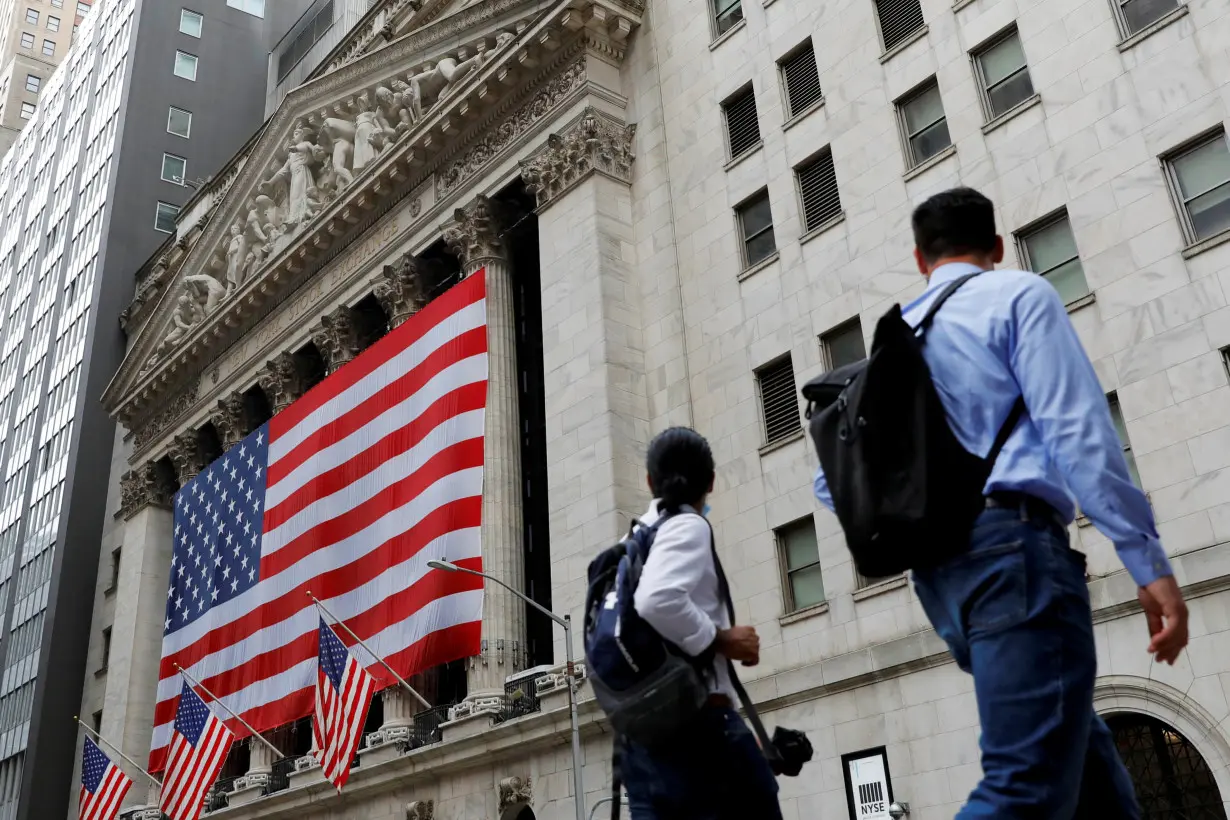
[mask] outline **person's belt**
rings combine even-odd
[[[1063,518],[1053,506],[1039,498],[1022,492],[1012,491],[996,491],[986,496],[986,509],[1007,509],[1020,511],[1023,519],[1055,525],[1062,529],[1066,529],[1066,523]]]

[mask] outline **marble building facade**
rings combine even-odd
[[[740,615],[762,633],[763,660],[746,681],[767,722],[807,730],[817,758],[781,789],[790,820],[848,815],[842,756],[883,746],[895,795],[923,820],[951,817],[978,776],[978,722],[970,681],[950,662],[904,578],[861,580],[853,570],[836,522],[810,498],[815,454],[768,384],[797,386],[834,361],[837,332],[866,346],[876,317],[923,287],[910,261],[909,210],[929,193],[962,183],[994,198],[1012,264],[1045,266],[1039,231],[1067,226],[1061,265],[1072,317],[1101,376],[1192,610],[1192,646],[1175,668],[1151,666],[1134,588],[1105,539],[1079,521],[1073,539],[1088,556],[1099,651],[1098,709],[1121,720],[1125,750],[1155,729],[1179,739],[1192,775],[1177,787],[1219,811],[1230,784],[1230,372],[1230,226],[1217,206],[1230,105],[1230,9],[1217,0],[1155,5],[1152,19],[1112,0],[936,0],[912,3],[670,0],[382,0],[180,215],[177,245],[142,268],[125,322],[130,351],[103,400],[121,423],[102,556],[116,558],[95,599],[95,657],[109,635],[105,673],[88,673],[82,714],[98,714],[102,733],[140,760],[149,746],[170,546],[169,493],[259,422],[255,416],[285,407],[310,384],[301,353],[310,344],[326,372],[342,366],[365,346],[363,305],[378,304],[385,326],[406,320],[451,276],[488,269],[491,364],[483,534],[485,564],[509,583],[523,583],[522,508],[514,295],[527,247],[510,239],[517,225],[533,220],[540,308],[551,607],[580,623],[586,564],[646,506],[642,452],[652,433],[672,423],[691,424],[711,438],[719,466],[712,516]],[[274,762],[252,747],[250,775],[210,817],[563,818],[574,816],[567,713],[558,667],[540,672],[541,710],[501,721],[503,679],[522,669],[527,616],[511,597],[488,590],[482,631],[493,651],[468,665],[468,698],[448,716],[440,742],[404,750],[413,705],[389,694],[380,727],[341,798],[306,763],[280,791],[267,788]],[[582,685],[583,797],[588,810],[610,791],[610,736]],[[997,112],[985,50],[1016,37],[1033,93]],[[935,83],[947,145],[921,144],[910,111]],[[797,106],[797,87],[800,54],[812,56],[818,86]],[[832,183],[816,189],[812,172],[827,157]],[[133,793],[128,814],[145,819],[147,794]],[[519,211],[507,193],[514,188],[533,200]],[[925,129],[939,133],[933,101]]]

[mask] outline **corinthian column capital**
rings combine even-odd
[[[360,342],[354,312],[350,307],[343,305],[321,317],[321,325],[312,335],[312,339],[325,361],[329,373],[333,373],[343,365],[355,358],[360,351]]]
[[[529,190],[535,194],[539,209],[544,208],[574,186],[596,172],[628,184],[631,180],[631,169],[635,156],[633,148],[636,126],[619,123],[591,106],[572,124],[560,132],[548,136],[547,144],[534,155],[520,163],[521,174]]]
[[[455,210],[454,221],[442,226],[443,240],[460,260],[467,275],[476,271],[488,261],[493,260],[508,261],[508,252],[501,233],[503,229],[503,214],[500,205],[483,195],[479,195],[469,205]]]
[[[176,471],[181,489],[198,475],[204,466],[204,460],[201,454],[197,432],[194,428],[175,436],[172,440],[169,450],[169,456]]]
[[[152,462],[146,462],[123,474],[121,478],[121,502],[118,516],[128,520],[146,507],[151,506],[165,509],[170,507],[174,487]]]
[[[268,362],[258,375],[257,380],[269,401],[274,414],[287,407],[302,394],[302,380],[292,354],[284,352]]]
[[[396,327],[422,309],[428,300],[429,288],[425,272],[417,259],[407,252],[395,265],[386,265],[374,288],[374,294],[389,317],[391,327]]]
[[[219,400],[211,419],[218,433],[223,451],[227,450],[240,442],[245,434],[245,411],[243,398],[241,394],[233,394],[223,399]]]

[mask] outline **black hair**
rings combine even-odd
[[[709,443],[697,431],[684,427],[671,427],[659,433],[649,444],[646,461],[651,490],[667,509],[675,509],[682,505],[695,505],[710,491],[715,473],[715,465]]]
[[[961,187],[935,194],[913,210],[912,221],[915,244],[928,264],[942,259],[970,254],[992,252],[997,244],[993,205],[989,199],[974,189]]]

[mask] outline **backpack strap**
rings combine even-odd
[[[976,271],[958,278],[944,287],[928,308],[922,319],[915,329],[918,336],[922,338],[930,327],[937,312],[948,299],[960,288],[970,280],[982,274],[985,271]]]
[[[994,464],[1011,434],[1022,418],[1027,408],[1023,396],[1018,396],[1007,417],[997,434],[992,447],[985,460],[990,464]]]

